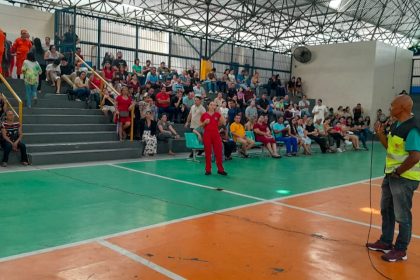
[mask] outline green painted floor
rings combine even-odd
[[[79,167],[21,172],[0,173],[0,258],[106,235],[198,214],[256,202],[255,200],[130,171],[107,165]],[[279,160],[265,157],[258,157],[247,159],[235,159],[224,164],[229,174],[228,178],[219,175],[203,176],[204,164],[183,160],[165,160],[120,164],[121,166],[214,187],[219,187],[241,193],[267,199],[296,194],[361,180],[369,178],[370,152],[348,152],[340,154],[317,154],[310,157],[284,158]],[[379,176],[383,173],[384,150],[377,145],[373,154],[373,177]]]

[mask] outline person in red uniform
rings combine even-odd
[[[123,86],[121,90],[121,95],[118,96],[115,100],[116,115],[118,124],[118,129],[120,140],[121,141],[125,140],[127,137],[126,129],[128,129],[131,125],[131,118],[130,113],[133,107],[134,107],[134,103],[130,95],[129,94],[129,90],[127,86]]]
[[[22,73],[22,69],[23,63],[27,56],[27,54],[30,50],[32,48],[32,44],[30,40],[29,39],[29,34],[27,30],[23,29],[22,31],[21,29],[21,37],[16,39],[12,47],[12,53],[16,53],[16,60],[17,74],[19,78]]]
[[[211,163],[212,149],[215,155],[218,174],[223,175],[227,175],[222,164],[222,141],[221,137],[219,133],[219,125],[225,124],[225,119],[219,112],[215,112],[217,107],[215,102],[210,102],[208,106],[208,112],[203,113],[200,120],[204,128],[203,139],[206,161],[205,171],[205,175],[211,175]]]
[[[6,36],[5,36],[3,31],[0,27],[0,74],[2,74],[2,60],[5,49],[5,44]]]

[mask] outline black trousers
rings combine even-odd
[[[13,150],[12,144],[4,140],[2,140],[1,143],[1,145],[3,149],[3,157],[2,162],[8,162],[10,152]],[[28,158],[26,150],[26,146],[24,143],[20,142],[18,144],[18,149],[20,150],[21,156],[21,162],[28,162]]]

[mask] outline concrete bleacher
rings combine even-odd
[[[28,153],[33,164],[37,165],[95,161],[99,161],[140,158],[143,149],[143,143],[139,141],[119,141],[116,132],[116,125],[110,122],[99,109],[85,109],[85,102],[69,101],[66,95],[56,95],[50,86],[44,84],[43,92],[32,109],[24,108],[23,128],[24,134],[23,142],[27,144]],[[19,80],[8,80],[23,101],[25,93],[23,81]],[[174,144],[174,152],[187,152],[184,139],[175,139]],[[12,105],[16,107],[17,103],[4,86],[0,84],[0,91],[5,93]],[[158,153],[168,153],[168,147],[164,142],[158,141]],[[9,164],[19,163],[19,153],[11,153]],[[176,129],[183,135],[184,125],[175,125]]]

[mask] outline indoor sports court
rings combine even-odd
[[[237,158],[225,164],[230,176],[196,176],[202,172],[202,165],[182,158],[71,166],[36,168],[1,173],[1,240],[0,279],[25,279],[26,275],[31,275],[31,279],[383,279],[370,265],[368,253],[364,245],[369,231],[371,212],[372,220],[371,240],[377,238],[380,232],[379,200],[384,161],[384,149],[375,143],[373,154],[369,151],[326,155],[318,153],[312,157],[300,157],[277,160],[256,154],[251,158],[244,160]],[[412,243],[408,262],[391,264],[379,260],[381,253],[371,252],[370,256],[377,269],[392,279],[416,279],[419,272],[420,227],[414,222]],[[420,215],[418,190],[414,197],[413,216]],[[371,154],[374,162],[371,170]]]

